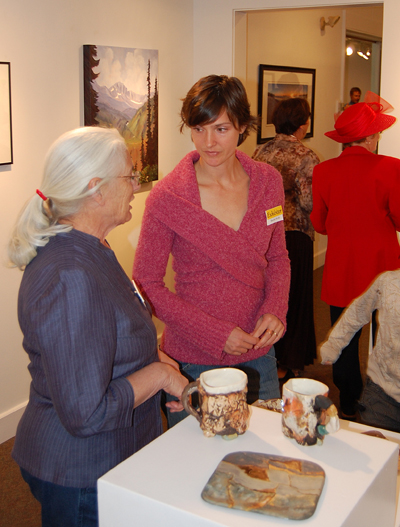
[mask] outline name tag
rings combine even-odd
[[[271,225],[277,222],[282,221],[283,221],[283,213],[282,206],[278,206],[273,208],[266,211],[265,212],[267,220],[267,225]]]

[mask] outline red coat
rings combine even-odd
[[[358,145],[345,149],[339,157],[324,162],[315,167],[313,175],[313,210],[310,217],[316,232],[328,235],[328,245],[323,276],[321,298],[330,305],[345,307],[355,298],[364,292],[379,273],[388,270],[394,270],[400,267],[400,249],[395,230],[400,230],[400,159],[373,154]]]

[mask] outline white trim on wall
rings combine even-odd
[[[23,403],[0,415],[0,444],[6,441],[15,436],[16,429],[19,421],[27,405],[27,401]]]

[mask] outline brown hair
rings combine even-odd
[[[350,96],[355,92],[359,92],[361,95],[361,89],[357,87],[352,87],[350,91]]]
[[[202,78],[194,84],[187,94],[183,101],[181,112],[181,133],[185,125],[191,128],[197,126],[211,123],[218,119],[218,118],[225,109],[231,122],[238,131],[245,125],[246,128],[239,138],[238,145],[240,145],[248,136],[251,130],[256,130],[257,126],[257,118],[250,113],[250,106],[245,89],[241,81],[235,77],[212,75]]]
[[[305,98],[290,98],[282,101],[275,108],[272,117],[272,122],[275,126],[276,132],[287,135],[293,134],[298,128],[306,123],[311,114],[309,103]]]

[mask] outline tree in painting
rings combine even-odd
[[[94,73],[93,69],[99,65],[99,60],[96,59],[97,53],[96,46],[88,45],[90,46],[84,46],[84,103],[85,125],[90,126],[98,124],[95,117],[99,110],[97,106],[97,100],[98,98],[97,93],[93,88],[92,83],[98,76],[98,74]]]

